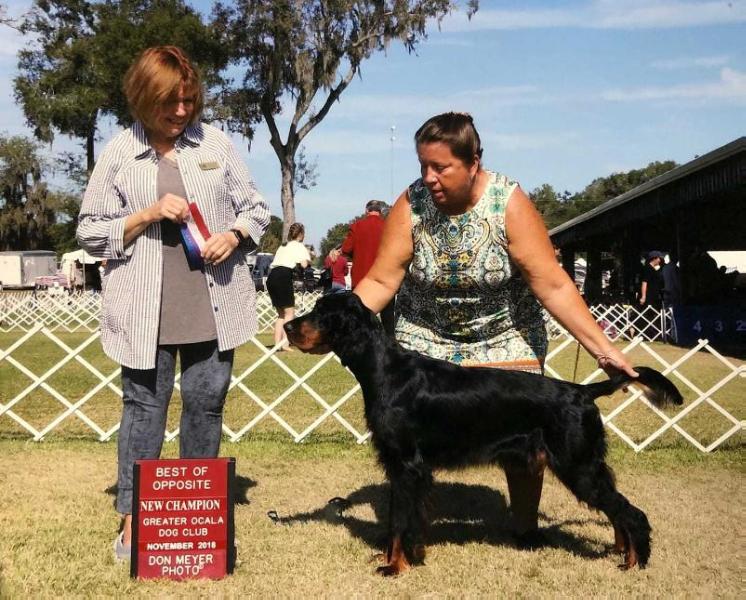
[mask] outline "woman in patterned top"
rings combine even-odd
[[[398,292],[396,336],[402,347],[463,365],[542,371],[547,348],[547,339],[541,304],[607,369],[620,369],[636,375],[624,355],[611,344],[597,324],[570,278],[558,263],[542,219],[518,184],[504,175],[483,168],[481,142],[470,115],[462,113],[445,113],[428,119],[414,136],[422,176],[400,195],[389,214],[376,262],[354,291],[373,312],[379,312]],[[513,469],[506,472],[517,537],[527,545],[537,543],[537,519],[543,476]]]

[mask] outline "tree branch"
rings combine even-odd
[[[347,73],[337,86],[330,91],[330,93],[321,109],[315,114],[309,117],[308,121],[298,130],[298,140],[301,141],[314,127],[320,123],[329,111],[334,102],[337,101],[340,95],[349,84],[357,71],[357,67],[351,66]]]
[[[275,121],[270,99],[268,99],[265,94],[262,98],[260,105],[261,111],[270,133],[270,142],[277,154],[279,159],[284,158],[285,148]]]

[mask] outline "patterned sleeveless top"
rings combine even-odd
[[[436,208],[421,178],[409,186],[414,250],[413,258],[397,298],[397,319],[396,336],[402,347],[465,366],[491,366],[541,372],[547,348],[547,335],[541,307],[508,255],[505,227],[505,211],[508,199],[518,183],[488,170],[489,182],[482,197],[472,209],[462,215],[448,216]]]

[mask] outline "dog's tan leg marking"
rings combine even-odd
[[[626,570],[632,568],[638,564],[638,555],[636,549],[631,543],[625,555],[625,560],[624,569]]]
[[[631,569],[637,565],[639,561],[639,559],[637,551],[628,532],[622,532],[627,541],[624,553],[624,563],[619,567],[623,570],[627,570]]]
[[[410,566],[403,549],[401,538],[400,536],[396,536],[392,541],[391,548],[391,554],[389,557],[389,564],[377,568],[377,572],[384,576],[395,576],[409,570]]]

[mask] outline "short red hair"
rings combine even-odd
[[[142,52],[126,73],[123,88],[132,116],[145,125],[146,129],[150,129],[158,107],[176,98],[183,83],[185,93],[194,99],[194,109],[190,123],[196,123],[200,118],[204,102],[201,79],[198,72],[184,52],[176,46],[160,46],[149,48]]]

